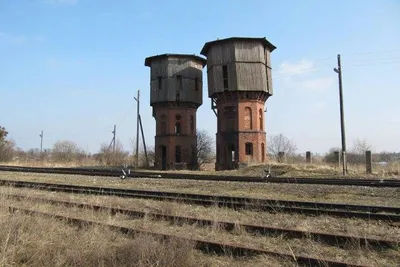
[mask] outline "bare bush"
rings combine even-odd
[[[123,146],[120,141],[117,140],[115,147],[115,151],[108,145],[104,143],[102,144],[101,145],[99,153],[95,155],[97,160],[101,164],[112,165],[114,166],[119,165],[123,165],[127,162],[128,152],[124,151]]]
[[[197,168],[200,168],[205,164],[213,162],[215,158],[214,147],[214,141],[213,139],[206,130],[199,130],[198,128],[197,133],[197,147],[196,156],[197,164]]]
[[[277,135],[272,135],[269,139],[267,143],[268,143],[268,154],[277,160],[279,160],[279,152],[284,152],[286,156],[293,156],[297,150],[297,146],[296,143],[285,136],[282,133]]]
[[[79,148],[77,144],[72,141],[66,140],[62,140],[64,141],[58,141],[53,145],[52,154],[52,159],[56,161],[65,162],[70,162],[75,160],[79,161],[83,159],[86,156],[83,150],[84,149]]]
[[[15,149],[15,142],[11,140],[7,140],[7,137],[8,133],[4,127],[0,126],[0,162],[6,162],[12,160],[14,155]]]

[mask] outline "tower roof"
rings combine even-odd
[[[196,61],[202,64],[203,68],[206,64],[206,59],[203,58],[199,56],[197,56],[193,54],[173,54],[165,53],[167,54],[162,54],[149,57],[148,56],[145,60],[145,66],[149,67],[152,61],[155,60],[172,57],[173,58],[185,58],[190,59],[194,61]]]
[[[219,39],[218,39],[214,41],[207,42],[203,47],[200,53],[201,54],[206,56],[206,55],[208,51],[211,46],[217,43],[229,42],[236,41],[253,41],[251,42],[257,41],[261,42],[264,46],[265,47],[269,48],[269,49],[272,53],[272,51],[277,48],[264,37],[263,38],[245,37],[229,37],[231,38]]]

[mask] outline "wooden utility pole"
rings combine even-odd
[[[115,155],[116,149],[116,125],[114,125],[114,131],[112,132],[113,134],[113,152]]]
[[[40,136],[41,140],[40,147],[40,157],[42,158],[43,143],[43,131],[42,129]]]
[[[148,158],[146,145],[145,140],[143,128],[142,123],[141,117],[139,114],[139,119],[141,132],[143,143],[145,155],[146,161],[146,167],[149,167],[149,163]]]
[[[346,149],[345,128],[344,117],[343,98],[342,77],[341,61],[340,54],[338,54],[337,57],[338,63],[338,67],[333,69],[338,75],[339,85],[340,111],[341,131],[342,151],[342,160],[343,174],[344,176],[347,174],[347,170]]]
[[[135,96],[134,100],[135,99],[137,103],[137,124],[136,141],[136,167],[140,166],[139,165],[139,133],[140,115],[140,90],[138,90],[137,95],[137,99]]]

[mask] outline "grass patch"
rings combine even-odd
[[[205,239],[210,241],[225,242],[250,247],[270,250],[289,254],[292,252],[297,255],[317,257],[332,260],[344,261],[349,263],[382,266],[396,266],[400,255],[398,250],[389,250],[378,251],[366,249],[361,249],[353,244],[349,244],[344,248],[340,248],[333,246],[324,245],[306,238],[298,239],[287,239],[282,236],[278,237],[269,237],[254,235],[250,235],[246,233],[240,232],[236,234],[231,234],[221,230],[217,225],[209,227],[199,227],[195,224],[178,226],[166,222],[154,221],[149,218],[137,219],[131,219],[124,215],[110,216],[108,213],[96,212],[89,210],[73,208],[69,208],[43,203],[20,203],[19,201],[18,206],[28,207],[57,214],[76,217],[124,226],[133,227],[137,229],[155,231],[160,233],[171,234],[181,237],[188,238]],[[186,264],[180,265],[176,264],[164,266],[192,266]]]
[[[175,192],[238,196],[251,197],[269,198],[273,199],[330,202],[370,205],[400,206],[400,197],[399,188],[388,188],[353,186],[318,185],[296,184],[243,183],[237,182],[202,181],[143,178],[137,179],[133,178],[122,180],[118,178],[87,176],[52,174],[0,172],[0,179],[5,179],[27,181],[48,182],[94,186],[100,186],[131,189],[155,190]]]

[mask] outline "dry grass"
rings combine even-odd
[[[0,179],[22,180],[26,181],[47,182],[111,187],[131,189],[156,190],[175,192],[180,192],[206,194],[225,195],[279,199],[284,199],[306,201],[334,202],[356,204],[394,206],[400,206],[400,188],[386,188],[343,186],[319,185],[293,184],[271,184],[227,182],[209,181],[179,180],[146,178],[136,179],[134,178],[122,180],[118,178],[97,177],[89,176],[49,174],[25,173],[0,172]]]
[[[292,252],[297,255],[317,257],[332,260],[344,261],[349,263],[379,266],[397,266],[400,259],[400,251],[396,250],[383,250],[378,252],[373,250],[362,249],[350,243],[346,248],[340,248],[321,244],[305,238],[301,239],[286,239],[283,237],[268,237],[255,235],[251,235],[242,232],[235,235],[220,230],[218,225],[210,227],[199,227],[196,225],[186,225],[180,226],[172,225],[167,222],[154,221],[146,217],[142,219],[132,219],[123,215],[111,216],[107,213],[97,212],[75,208],[67,208],[60,206],[43,203],[30,203],[18,202],[18,206],[27,207],[57,214],[76,217],[124,226],[133,227],[137,229],[155,231],[161,233],[172,234],[180,237],[202,239],[219,242],[224,242],[256,248],[265,249],[289,254]],[[168,266],[191,266],[186,264],[173,264]],[[10,201],[2,201],[7,204]]]
[[[262,175],[265,168],[270,167],[274,176],[283,177],[341,177],[341,167],[335,164],[317,163],[310,164],[302,163],[291,164],[271,162],[267,164],[252,165],[239,170],[215,171],[213,170],[213,166],[207,166],[204,171],[176,170],[163,171],[169,173],[183,173],[192,174],[215,175],[251,176],[258,177]],[[348,174],[347,178],[371,178],[400,179],[400,162],[391,162],[384,166],[373,163],[373,173],[367,176],[365,165],[361,164],[348,164]],[[39,167],[106,167],[97,163],[92,159],[86,159],[79,162],[67,162],[30,161],[2,163],[2,165],[16,166]],[[146,172],[150,170],[141,170]],[[158,172],[155,170],[151,170],[153,172]]]
[[[296,266],[292,263],[265,256],[261,256],[249,259],[238,260],[228,256],[214,256],[204,255],[194,250],[193,243],[176,239],[162,240],[144,235],[138,235],[134,238],[127,238],[121,234],[111,231],[106,227],[85,227],[78,229],[55,219],[43,218],[39,216],[30,216],[16,213],[10,215],[2,205],[0,209],[0,266],[94,266],[159,266],[179,266],[205,266],[209,267],[216,266],[256,266]]]
[[[206,207],[181,203],[139,199],[130,199],[108,196],[101,196],[85,195],[62,193],[51,193],[43,191],[38,191],[30,189],[21,189],[0,187],[0,195],[6,197],[7,194],[15,194],[25,196],[43,197],[49,199],[64,200],[83,203],[136,210],[146,212],[161,213],[171,215],[202,218],[217,221],[228,221],[246,224],[265,225],[282,228],[295,229],[305,231],[321,232],[341,234],[392,240],[400,240],[400,228],[392,226],[388,223],[372,220],[370,221],[361,219],[339,218],[328,216],[309,216],[298,214],[272,213],[241,210],[236,211],[228,208],[212,207]]]

